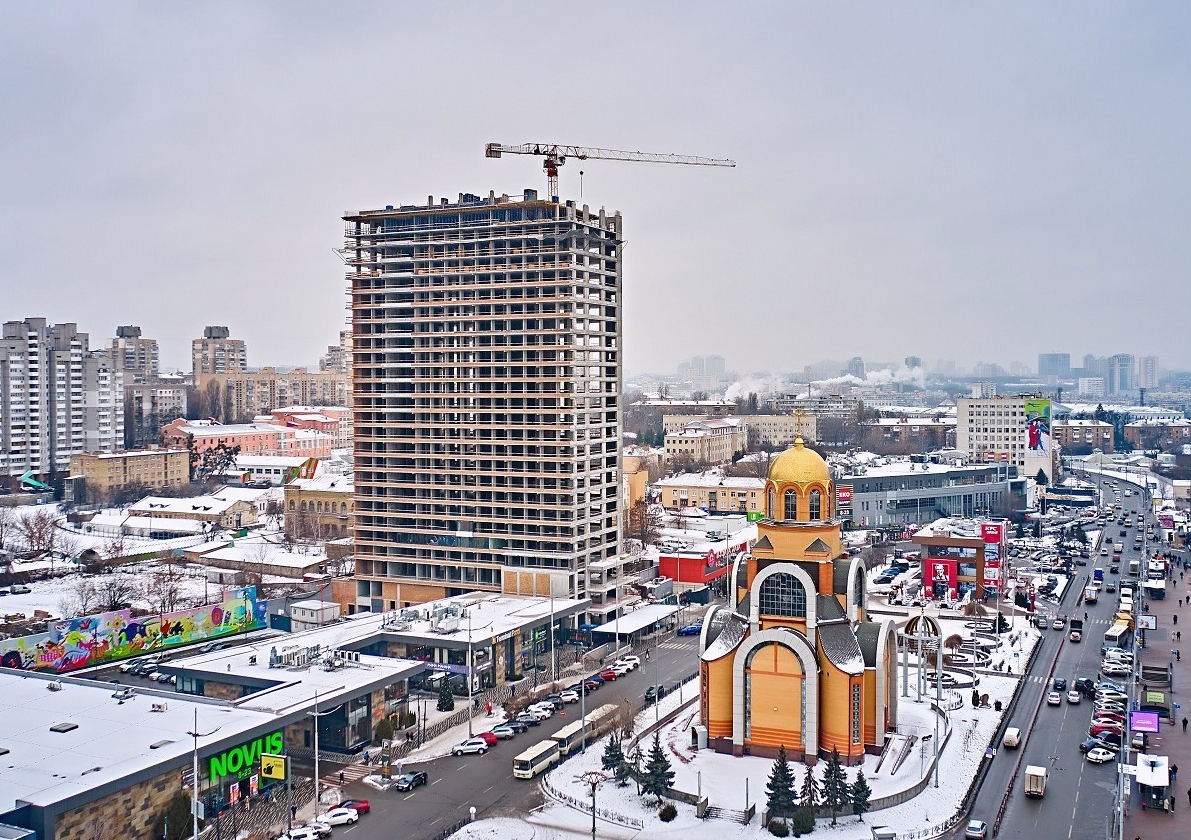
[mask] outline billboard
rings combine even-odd
[[[1159,714],[1154,712],[1130,711],[1129,729],[1134,732],[1156,733],[1160,732],[1160,721]]]
[[[1026,421],[1027,451],[1031,454],[1039,456],[1047,456],[1051,454],[1051,401],[1047,399],[1028,398],[1024,402]]]
[[[265,628],[266,624],[266,602],[257,599],[255,586],[224,590],[222,602],[163,614],[134,617],[128,609],[57,621],[44,633],[0,641],[0,667],[42,671],[61,674],[83,668],[170,649],[179,646]]]
[[[837,504],[841,507],[850,507],[852,502],[853,490],[853,485],[837,485]]]

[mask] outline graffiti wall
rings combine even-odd
[[[225,590],[221,602],[159,615],[133,617],[128,609],[59,621],[46,633],[0,641],[0,666],[11,668],[64,673],[87,667],[152,653],[162,652],[182,645],[217,639],[239,633],[262,629],[266,626],[266,602],[257,599],[256,587],[251,586]]]

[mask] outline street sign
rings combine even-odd
[[[286,779],[286,756],[281,755],[263,754],[261,756],[260,776],[267,779],[282,780]]]
[[[196,815],[201,820],[205,820],[205,805],[203,801],[192,801],[192,815]]]

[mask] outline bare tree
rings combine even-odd
[[[72,617],[85,616],[98,610],[99,595],[92,579],[80,577],[75,582],[74,586],[63,595],[59,601],[58,606],[59,611],[63,617]]]
[[[41,553],[53,551],[58,537],[55,514],[48,508],[40,508],[20,518],[17,523],[17,532],[19,537],[28,551]]]
[[[9,538],[11,538],[16,530],[17,523],[14,508],[7,506],[0,506],[0,549],[4,548]]]
[[[639,540],[643,546],[656,542],[664,518],[657,506],[651,505],[644,499],[639,499],[629,508],[626,537]]]
[[[630,702],[625,698],[621,698],[617,705],[615,716],[615,722],[613,729],[618,730],[622,739],[627,740],[631,738],[636,728],[636,714]]]
[[[80,538],[74,534],[66,531],[63,531],[58,534],[56,541],[56,550],[60,552],[69,559],[73,559],[77,557],[82,547],[82,542]]]
[[[94,579],[100,581],[96,585],[96,592],[99,610],[108,611],[124,608],[132,602],[140,593],[136,576],[131,574],[113,573]]]
[[[141,595],[149,602],[151,609],[159,613],[173,612],[183,606],[185,577],[179,564],[175,563],[172,558],[165,558],[145,583]]]
[[[127,549],[127,544],[123,533],[116,533],[108,538],[105,542],[102,548],[103,555],[109,560],[116,560],[124,557]]]

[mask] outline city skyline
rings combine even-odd
[[[40,316],[106,337],[119,324],[139,324],[160,339],[163,368],[184,366],[189,342],[206,324],[226,324],[254,350],[251,365],[313,365],[344,324],[346,299],[335,217],[346,210],[423,202],[430,196],[545,189],[536,158],[483,159],[483,143],[541,141],[730,157],[740,166],[726,170],[573,160],[563,167],[561,197],[630,215],[625,256],[625,364],[631,370],[667,370],[696,351],[733,358],[741,368],[773,369],[794,329],[802,346],[824,348],[849,335],[849,356],[952,358],[964,366],[999,356],[1029,360],[1058,346],[1087,346],[1089,325],[1107,325],[1116,301],[1159,301],[1125,343],[1136,357],[1158,355],[1171,367],[1191,367],[1191,352],[1163,342],[1191,295],[1180,273],[1191,255],[1184,235],[1191,182],[1181,157],[1191,125],[1188,57],[1180,45],[1191,11],[1174,3],[1127,10],[1067,4],[948,10],[925,4],[886,9],[765,6],[764,22],[708,3],[684,7],[684,14],[612,4],[597,18],[563,8],[546,23],[532,10],[485,8],[463,18],[450,9],[363,4],[360,15],[309,5],[265,3],[247,7],[158,8],[137,4],[71,9],[9,8],[0,41],[5,78],[28,80],[0,88],[6,112],[21,116],[0,126],[0,175],[6,184],[0,258],[9,320]],[[561,33],[578,34],[604,54],[603,83],[584,90],[584,108],[568,107],[541,70],[538,49],[501,50],[499,44],[546,44]],[[501,96],[477,96],[473,79],[499,53]],[[46,267],[68,229],[80,264]],[[757,329],[762,312],[785,312],[781,328]],[[705,336],[699,349],[677,343],[692,329]],[[401,51],[401,73],[391,72],[391,50]],[[949,329],[918,329],[929,318]]]

